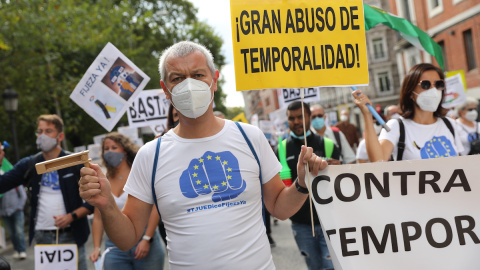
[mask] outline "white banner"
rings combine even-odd
[[[302,88],[286,88],[282,89],[277,89],[278,103],[279,101],[279,108],[282,108],[295,101],[301,101],[301,92]],[[320,100],[320,92],[319,87],[312,87],[310,88],[304,88],[304,103],[307,103]]]
[[[414,270],[433,269],[437,270],[464,269],[480,269],[480,212],[478,208],[480,197],[480,156],[466,156],[423,160],[374,163],[356,165],[329,166],[311,181],[312,198],[321,221],[324,233],[329,236],[331,246],[340,265],[336,265],[334,269],[380,269],[399,270],[410,269]]]
[[[167,128],[167,121],[165,121],[165,122],[159,125],[151,126],[150,127],[155,136],[161,135],[166,132]]]
[[[72,270],[78,269],[78,256],[77,245],[73,244],[60,244],[58,245],[35,245],[34,255],[35,257],[35,270],[67,269]]]
[[[259,120],[259,128],[264,134],[268,140],[272,139],[272,137],[274,133],[274,129],[273,124],[271,121],[267,120]]]
[[[272,122],[276,133],[279,133],[278,136],[282,136],[287,133],[288,129],[289,129],[287,116],[286,113],[286,107],[284,107],[270,113],[269,114],[269,118],[271,122]]]
[[[463,104],[466,100],[466,96],[465,91],[466,87],[463,83],[462,77],[460,73],[446,78],[445,77],[445,82],[446,86],[445,91],[445,97],[441,107],[446,108],[452,108],[458,105]]]
[[[123,115],[133,100],[139,95],[150,79],[150,78],[125,56],[112,44],[108,43],[100,53],[75,88],[70,97],[74,102],[88,113],[93,118],[108,131],[111,131]]]
[[[143,127],[161,125],[166,125],[170,101],[166,99],[166,96],[163,91],[164,90],[157,89],[153,90],[145,90],[140,94],[137,97],[132,103],[129,109],[127,114],[130,127]]]

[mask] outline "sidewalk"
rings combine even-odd
[[[289,220],[285,221],[279,221],[278,225],[274,225],[272,220],[272,236],[276,243],[276,247],[272,248],[272,254],[277,270],[284,270],[290,269],[301,270],[306,270],[307,268],[305,263],[299,252],[293,237],[290,226],[291,222]],[[34,247],[30,245],[27,249],[27,259],[19,261],[12,258],[14,252],[11,242],[7,242],[7,247],[0,250],[0,256],[4,257],[10,264],[12,270],[34,270]],[[85,244],[87,257],[93,250],[93,241],[91,236]],[[89,269],[93,270],[95,269],[93,263],[87,258]],[[164,270],[169,270],[168,263],[168,256],[166,256]]]

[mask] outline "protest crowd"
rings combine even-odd
[[[40,114],[34,121],[37,152],[13,162],[7,141],[0,144],[0,247],[11,247],[11,252],[0,253],[0,270],[33,258],[36,269],[109,269],[281,269],[285,267],[271,254],[285,247],[275,239],[278,224],[287,224],[295,256],[302,262],[299,270],[362,269],[373,262],[381,269],[449,269],[460,260],[459,269],[477,269],[480,265],[474,254],[479,250],[480,234],[475,211],[468,207],[477,198],[478,157],[480,153],[479,102],[477,98],[462,95],[458,102],[447,103],[451,81],[438,60],[412,64],[401,78],[397,102],[377,104],[367,84],[345,83],[349,89],[348,104],[332,107],[321,101],[321,87],[279,88],[272,91],[278,96],[277,109],[266,119],[242,112],[234,117],[217,109],[214,100],[222,80],[209,47],[201,42],[186,40],[176,42],[158,54],[159,90],[142,91],[150,78],[127,59],[110,61],[122,53],[109,42],[70,97],[90,115],[96,110],[107,133],[96,136],[93,148],[79,147],[72,152],[65,148],[68,134],[65,118],[53,113]],[[259,40],[258,47],[239,50],[244,68],[241,76],[265,76],[275,64],[282,67],[282,72],[300,70],[332,72],[340,66],[368,73],[368,68],[362,67],[365,54],[351,43],[339,45],[332,63],[324,46],[263,48]],[[253,36],[282,30],[280,10],[262,13],[252,10],[238,12],[235,46]],[[327,18],[336,14],[334,8],[323,8],[287,11],[287,29],[301,32],[334,32],[336,24]],[[358,31],[357,6],[347,7],[339,6],[341,30]],[[138,126],[153,119],[157,125],[150,125],[153,136],[139,137]],[[132,127],[114,127],[121,117],[118,113],[124,105]],[[100,81],[115,97],[91,95]],[[308,14],[318,13],[314,19],[325,24],[321,27],[308,27]],[[322,63],[311,62],[307,52],[321,54]],[[434,257],[447,268],[429,267]],[[274,21],[261,24],[257,18],[261,15]],[[453,253],[453,261],[446,264],[448,253]],[[278,81],[291,79],[280,75]]]

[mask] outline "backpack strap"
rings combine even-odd
[[[399,123],[400,131],[400,135],[399,140],[397,146],[397,159],[395,160],[399,161],[402,160],[403,156],[403,153],[405,149],[405,129],[404,124],[401,118],[397,118],[397,120]]]
[[[449,129],[455,139],[455,133],[452,125],[450,121],[444,117],[441,117],[442,121],[443,120],[447,127]]]
[[[266,224],[265,215],[265,205],[263,199],[263,185],[261,169],[261,165],[259,161],[259,159],[254,148],[246,134],[240,124],[236,121],[233,122],[235,123],[242,134],[250,149],[256,160],[259,167],[259,175],[261,191],[262,209],[262,214],[264,222],[264,224]]]
[[[477,121],[475,126],[476,128],[475,129],[475,133],[477,137],[477,141],[478,139],[478,134],[479,136],[478,131],[478,123]]]
[[[338,146],[340,153],[342,148],[340,133],[341,132],[333,130],[334,135]]]
[[[325,156],[328,160],[329,159],[333,156],[332,155],[334,148],[334,144],[333,140],[329,139],[330,138],[323,137],[324,147],[325,152]]]
[[[31,156],[30,155],[30,159],[28,162],[28,168],[25,172],[23,177],[24,179],[24,183],[25,183],[31,179],[33,173],[35,168],[35,164],[39,162],[36,161],[41,157],[42,153],[41,151],[36,154]]]
[[[160,136],[157,140],[156,149],[154,160],[152,175],[152,177],[151,181],[153,198],[158,213],[161,219],[161,216],[159,210],[158,203],[156,198],[157,198],[154,186],[155,181],[156,171],[158,160],[159,153],[160,149],[161,138]]]

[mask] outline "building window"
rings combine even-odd
[[[465,47],[467,67],[469,71],[475,69],[477,66],[475,53],[473,41],[473,38],[471,29],[468,30],[463,32],[464,45]]]
[[[415,55],[411,55],[413,56],[410,56],[409,63],[410,61],[410,66],[412,67],[416,65],[417,65],[418,61],[417,62],[417,57]]]
[[[391,85],[389,76],[389,72],[379,72],[378,74],[377,72],[378,84],[379,90],[381,94],[392,91],[391,90]]]
[[[410,70],[413,66],[424,61],[421,60],[420,50],[413,46],[410,47],[404,51],[405,67],[406,71]]]
[[[448,63],[446,53],[445,45],[444,41],[439,41],[438,43],[440,46],[442,50],[442,54],[444,62],[444,70],[447,71],[448,71]]]
[[[431,18],[443,12],[443,0],[427,0],[427,4],[429,13],[429,17]]]
[[[385,52],[383,38],[374,38],[376,39],[372,39],[372,42],[374,54],[374,58],[376,59],[380,59],[385,58]]]
[[[265,104],[267,107],[270,106],[270,98],[267,97],[265,101]]]
[[[414,24],[416,24],[416,22],[414,14],[415,14],[414,7],[412,1],[413,0],[396,0],[396,3],[397,9],[399,13],[398,15],[401,17],[406,19]]]

